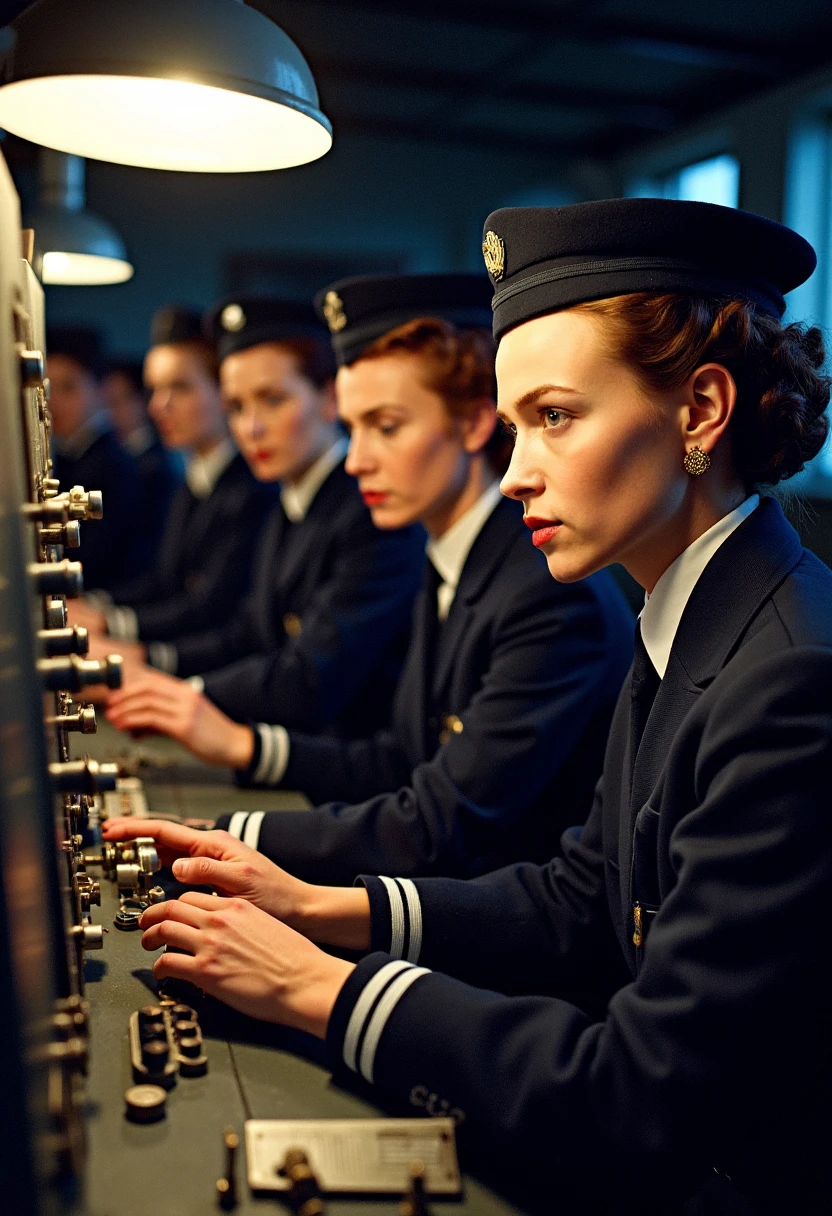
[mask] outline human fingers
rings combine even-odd
[[[216,857],[223,856],[225,833],[201,831],[165,820],[141,819],[130,817],[106,819],[102,829],[105,840],[125,840],[140,837],[151,837],[159,844],[185,856],[200,854]]]
[[[200,930],[192,926],[177,920],[167,919],[149,927],[143,932],[141,942],[143,949],[151,951],[167,946],[185,950],[192,954],[196,954],[198,950],[200,941]]]
[[[175,921],[186,924],[195,929],[203,928],[206,923],[206,912],[180,898],[167,900],[155,905],[150,905],[142,914],[139,921],[140,928],[144,930],[168,920]]]
[[[180,896],[177,902],[187,904],[196,909],[200,909],[204,912],[215,913],[228,906],[229,900],[223,897],[210,895],[203,892],[187,891]]]
[[[187,980],[201,987],[201,969],[195,957],[188,954],[181,954],[174,952],[165,952],[157,959],[152,968],[154,976],[157,980],[172,978]]]
[[[178,881],[191,885],[210,885],[224,892],[242,895],[249,891],[253,891],[257,875],[253,867],[244,862],[236,861],[224,861],[202,856],[178,859],[173,866],[173,873]]]

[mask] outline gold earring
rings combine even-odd
[[[685,471],[692,477],[699,477],[707,471],[711,463],[709,455],[698,446],[696,446],[686,454],[683,463]]]

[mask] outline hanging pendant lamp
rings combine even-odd
[[[43,148],[40,154],[38,202],[36,209],[26,217],[26,226],[34,229],[34,267],[45,285],[109,285],[127,281],[134,275],[122,239],[109,222],[86,209],[85,164],[82,158]]]
[[[39,144],[83,157],[152,168],[201,172],[235,172],[279,169],[307,163],[327,153],[332,143],[331,125],[318,107],[317,91],[309,66],[291,39],[273,21],[237,0],[45,0],[38,0],[12,23],[16,43],[5,56],[0,91],[0,127]]]

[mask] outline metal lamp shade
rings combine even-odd
[[[237,0],[140,0],[39,0],[12,24],[17,40],[5,60],[4,84],[0,88],[0,127],[39,144],[89,158],[154,168],[200,172],[234,172],[278,169],[305,163],[326,154],[332,142],[331,125],[319,109],[314,79],[299,49],[275,23]]]

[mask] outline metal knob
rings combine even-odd
[[[36,593],[40,595],[57,595],[75,599],[83,593],[83,575],[81,563],[64,560],[52,563],[29,563],[28,572],[35,585]]]
[[[19,352],[21,381],[24,388],[37,388],[42,386],[44,378],[44,359],[42,351],[22,349]]]
[[[77,692],[91,685],[105,684],[112,689],[120,688],[122,673],[122,660],[120,655],[109,655],[103,660],[92,660],[84,659],[74,654],[62,657],[50,658],[38,660],[37,669],[47,689],[53,691]]]
[[[56,545],[71,548],[78,548],[81,543],[80,522],[76,520],[68,520],[68,522],[41,527],[39,537],[41,545]]]
[[[37,635],[46,656],[50,657],[76,654],[82,656],[87,654],[89,649],[89,636],[86,628],[79,626],[66,626],[58,628],[39,630]]]
[[[87,757],[81,760],[50,763],[49,770],[56,792],[62,793],[99,794],[115,790],[118,776],[118,765],[114,764],[99,763]]]
[[[55,726],[66,731],[75,731],[85,734],[96,734],[97,726],[96,714],[94,705],[90,704],[77,705],[70,703],[68,708],[69,712],[59,715],[52,716],[46,719],[47,724]]]
[[[104,945],[104,929],[102,925],[98,924],[85,924],[78,926],[74,926],[71,932],[78,939],[83,950],[91,950],[102,949]]]

